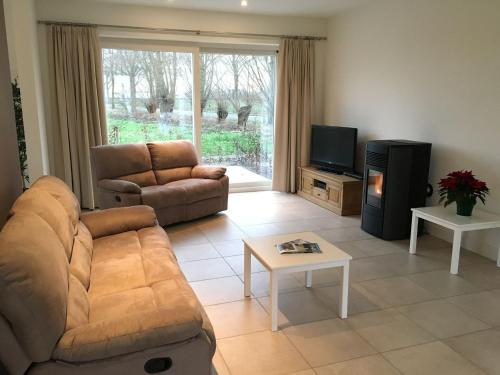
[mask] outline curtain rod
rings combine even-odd
[[[40,20],[38,24],[51,25],[82,26],[89,26],[105,28],[110,28],[132,30],[139,31],[156,32],[178,34],[185,34],[207,36],[221,36],[228,37],[251,38],[285,38],[307,40],[327,40],[327,37],[313,36],[283,35],[275,34],[245,33],[223,32],[186,29],[162,28],[149,27],[103,24],[78,23],[68,22],[63,22]]]

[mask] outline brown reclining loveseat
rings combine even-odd
[[[146,206],[118,208],[81,214],[77,199],[61,180],[46,176],[34,183],[31,188],[20,196],[11,209],[11,216],[0,233],[0,374],[3,366],[11,375],[26,374],[34,375],[125,374],[209,375],[215,348],[215,339],[209,320],[179,268],[165,232],[158,224],[153,209]]]
[[[219,212],[227,209],[229,179],[225,174],[226,168],[198,165],[198,158],[193,144],[188,141],[168,141],[142,144],[105,145],[92,148],[92,161],[98,188],[98,194],[100,208],[120,207],[145,204],[154,208],[159,221],[162,226],[198,218]]]

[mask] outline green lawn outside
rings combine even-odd
[[[246,131],[240,130],[225,130],[215,126],[208,126],[202,130],[202,154],[206,157],[219,157],[239,155],[246,155],[255,157],[262,152],[272,154],[272,135],[264,136],[260,133],[259,129],[253,128]],[[162,130],[158,122],[138,122],[131,119],[125,119],[108,118],[108,127],[109,143],[131,143],[157,141],[163,141],[184,139],[193,140],[191,125],[169,125],[166,131]]]

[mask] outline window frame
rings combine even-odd
[[[278,45],[268,44],[259,46],[254,44],[244,45],[233,45],[213,44],[190,42],[178,42],[170,40],[142,38],[134,38],[118,36],[110,36],[100,35],[101,52],[104,49],[116,49],[142,51],[157,51],[172,52],[191,53],[192,59],[192,85],[193,89],[192,98],[193,138],[192,140],[198,155],[199,163],[202,159],[202,124],[201,101],[201,53],[232,54],[241,54],[259,56],[274,56],[278,59]],[[238,186],[234,191],[270,190],[271,185],[260,188]],[[278,76],[278,67],[276,61],[276,70],[275,79],[276,81]],[[275,124],[273,124],[273,134],[275,131]],[[274,113],[274,121],[276,117],[276,113]],[[277,82],[275,81],[275,87],[277,87]]]

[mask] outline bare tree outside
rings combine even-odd
[[[118,73],[126,76],[129,78],[130,96],[130,109],[132,114],[135,114],[137,110],[137,101],[136,86],[139,76],[141,72],[140,57],[135,51],[127,50],[118,50],[117,69]],[[111,60],[115,60],[112,57]]]
[[[111,108],[115,110],[115,73],[117,61],[114,57],[116,51],[112,49],[104,49],[103,52],[103,64],[104,82],[108,98],[110,99]]]
[[[249,76],[259,90],[260,95],[264,98],[267,108],[268,122],[270,123],[274,121],[275,98],[276,88],[276,60],[275,56],[253,56],[248,63],[247,68],[250,72]]]
[[[201,112],[202,114],[209,100],[213,97],[215,89],[215,73],[214,69],[217,56],[212,54],[200,54],[200,73],[201,95],[200,99],[201,107]],[[186,64],[185,62],[184,67],[185,77],[192,77],[192,63]],[[186,98],[189,100],[192,100],[192,81],[188,78],[186,82],[189,88],[186,94]]]

